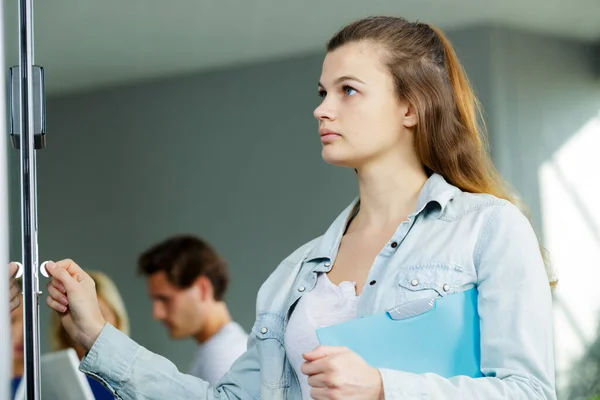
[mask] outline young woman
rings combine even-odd
[[[350,24],[335,35],[328,44],[318,90],[323,101],[316,110],[324,161],[356,170],[360,196],[345,209],[322,236],[299,248],[279,265],[258,292],[256,320],[247,349],[216,387],[179,373],[171,362],[144,349],[103,321],[89,276],[70,259],[47,266],[54,278],[49,286],[48,305],[58,312],[68,333],[89,351],[80,368],[102,380],[123,399],[393,399],[555,399],[551,302],[550,287],[538,243],[530,224],[513,203],[487,156],[477,126],[476,100],[453,49],[441,32],[428,25],[391,17],[372,17]],[[481,332],[481,379],[461,376],[448,379],[435,375],[374,368],[346,348],[317,346],[316,328],[376,313],[403,302],[448,295],[477,287]]]

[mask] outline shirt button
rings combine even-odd
[[[302,286],[298,288],[299,293],[300,292],[304,292],[305,290],[305,288],[306,287]]]
[[[450,290],[450,286],[448,284],[444,284],[443,286],[443,290],[446,291],[446,292]]]
[[[264,327],[262,327],[260,332],[263,334],[266,334],[268,332],[268,328]]]
[[[417,286],[419,283],[420,282],[416,279],[412,279],[414,280],[411,280],[410,284],[413,286]]]
[[[392,248],[396,248],[398,245],[398,243],[396,242],[392,242],[391,245]]]
[[[376,284],[376,280],[372,280],[371,282],[370,280],[370,285],[375,285]]]

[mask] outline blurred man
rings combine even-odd
[[[147,286],[153,305],[153,317],[163,323],[169,331],[171,338],[180,339],[191,337],[199,344],[191,369],[189,373],[215,385],[230,368],[233,363],[246,349],[248,336],[241,326],[232,320],[224,299],[229,280],[226,264],[212,248],[200,238],[189,235],[173,237],[155,245],[139,256],[138,265],[139,272],[147,277]]]

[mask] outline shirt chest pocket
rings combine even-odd
[[[250,333],[255,337],[261,378],[261,384],[265,389],[270,390],[279,389],[289,387],[290,381],[290,373],[286,363],[285,351],[283,335],[284,317],[278,313],[266,312],[258,315]]]
[[[448,263],[427,263],[429,264],[412,265],[407,267],[403,267],[398,273],[396,281],[395,300],[395,305],[415,300],[444,296],[465,290],[473,286],[476,282],[476,278],[471,274],[466,272],[459,266]]]

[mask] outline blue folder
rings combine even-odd
[[[371,315],[318,329],[317,334],[320,344],[330,346],[345,346],[359,355],[370,365],[376,368],[385,368],[420,374],[425,373],[434,373],[446,378],[462,375],[472,377],[481,377],[480,364],[480,325],[477,307],[477,288],[436,298],[411,301],[378,314]]]

